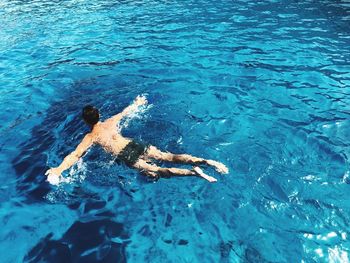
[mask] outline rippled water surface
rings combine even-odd
[[[0,108],[1,116],[0,139],[0,223],[0,262],[289,262],[348,262],[350,258],[350,172],[349,168],[350,110],[350,2],[346,0],[272,1],[148,1],[12,1],[0,0]],[[95,147],[66,174],[73,182],[53,188],[45,180],[44,172],[48,167],[57,165],[76,145],[88,130],[80,119],[81,107],[88,103],[97,105],[105,118],[120,111],[140,93],[147,94],[151,107],[124,125],[123,134],[155,145],[161,149],[178,153],[185,152],[222,161],[230,168],[230,175],[220,175],[208,168],[208,173],[218,178],[218,182],[212,185],[196,177],[164,179],[152,182],[132,170],[112,163],[112,157]]]

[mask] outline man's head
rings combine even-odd
[[[93,106],[89,105],[88,105],[83,108],[82,116],[85,122],[90,125],[93,126],[99,121],[99,113],[98,109]]]

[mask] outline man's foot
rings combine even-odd
[[[207,160],[207,164],[214,167],[217,172],[224,174],[228,174],[229,171],[227,167],[222,163],[212,160]]]
[[[196,173],[199,176],[209,181],[210,182],[215,182],[218,180],[215,178],[205,174],[202,170],[201,168],[197,167],[193,167],[193,169]]]

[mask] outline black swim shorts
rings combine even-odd
[[[148,149],[148,145],[146,145],[133,141],[131,141],[131,142],[127,144],[125,148],[118,154],[117,159],[118,160],[124,162],[127,166],[131,167],[136,163],[140,156],[144,154]]]

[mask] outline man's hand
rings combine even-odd
[[[134,102],[135,105],[138,106],[146,105],[147,104],[147,100],[145,96],[137,96]]]
[[[47,180],[50,184],[57,185],[62,181],[63,177],[62,179],[61,170],[58,168],[52,168],[48,170],[47,170],[45,174],[46,176],[47,174]]]

